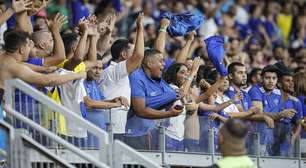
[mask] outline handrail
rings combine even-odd
[[[65,107],[60,105],[50,98],[31,86],[19,79],[11,79],[5,81],[5,104],[8,106],[12,107],[13,94],[12,94],[15,88],[17,88],[28,95],[29,95],[39,102],[46,105],[52,109],[52,110],[56,111],[61,114],[68,118],[72,118],[83,128],[84,128],[95,136],[98,137],[101,142],[101,146],[108,146],[109,143],[108,138],[108,133],[105,131],[99,128],[95,125],[84,119],[70,110]],[[100,152],[100,157],[99,159],[106,162],[110,163],[112,162],[106,158],[108,157],[103,155],[107,152]]]
[[[35,147],[39,150],[47,155],[52,159],[57,162],[68,168],[74,168],[74,166],[70,164],[66,161],[61,158],[53,153],[49,151],[44,147],[40,144],[38,143],[30,137],[28,135],[22,134],[21,137],[23,139],[27,142],[34,146]]]
[[[99,167],[104,168],[109,168],[107,165],[97,160],[83,151],[71,144],[64,140],[60,137],[56,135],[50,131],[34,122],[21,114],[10,107],[6,105],[4,105],[4,110],[5,108],[6,112],[12,115],[23,122],[27,123],[29,125],[36,130],[39,131],[46,136],[51,139],[55,141],[68,149],[69,149],[74,152],[81,157]]]
[[[11,145],[12,144],[13,139],[15,138],[14,129],[13,127],[4,121],[2,120],[0,120],[0,127],[3,127],[7,129],[8,131],[7,142],[8,140]],[[6,157],[6,161],[9,167],[13,167],[12,154],[11,156],[12,152],[12,148],[10,144],[7,147],[7,151],[5,151],[1,150],[1,154],[0,155],[6,154],[7,155],[3,157]],[[3,153],[4,152],[6,153]]]
[[[146,167],[151,168],[160,168],[160,165],[154,162],[134,149],[121,142],[117,141],[113,144],[114,143],[110,144],[108,137],[108,133],[86,120],[71,111],[65,107],[60,105],[45,95],[21,80],[19,79],[11,79],[5,81],[5,103],[4,108],[8,114],[9,113],[14,116],[18,119],[28,124],[38,131],[42,132],[43,134],[57,142],[63,146],[74,152],[78,155],[82,157],[86,160],[100,167],[116,167],[112,164],[118,165],[118,167],[122,167],[122,163],[120,166],[117,162],[118,158],[122,158],[122,154],[124,153],[130,156],[130,158],[142,164]],[[15,88],[17,88],[26,94],[31,96],[37,101],[60,113],[66,117],[72,118],[82,127],[86,129],[91,132],[94,136],[98,137],[101,143],[101,147],[102,146],[106,148],[99,148],[99,160],[94,159],[86,153],[73,145],[62,139],[62,138],[31,120],[13,109],[13,94]],[[119,154],[117,158],[112,156],[117,156],[116,153]],[[107,165],[101,162],[102,161],[108,164]],[[115,149],[112,149],[114,144]],[[116,152],[121,151],[118,153]]]
[[[115,156],[116,160],[113,165],[114,165],[114,168],[121,168],[123,164],[122,158],[123,154],[127,154],[126,155],[133,158],[139,164],[148,168],[160,168],[162,167],[158,164],[154,162],[137,151],[134,150],[134,149],[118,140],[115,140],[114,142]]]

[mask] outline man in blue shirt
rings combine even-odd
[[[241,89],[242,87],[246,85],[247,79],[246,67],[242,63],[238,62],[232,62],[228,67],[230,86],[227,92],[224,93],[229,97],[229,98],[234,100],[236,94],[239,93],[242,95],[242,99],[240,101],[236,102],[235,103],[235,104],[240,112],[252,112],[254,109],[251,99],[251,98],[247,92]],[[250,154],[255,154],[255,148],[253,136],[252,136],[256,130],[255,131],[254,127],[250,126],[250,130],[246,141],[248,152]],[[265,115],[261,114],[254,114],[250,116],[245,119],[256,121],[263,121],[267,123],[271,128],[273,125],[273,120],[269,117]],[[253,125],[255,123],[252,123],[248,122],[249,125]],[[260,112],[257,108],[256,113]]]
[[[276,67],[271,65],[267,65],[262,71],[262,86],[254,86],[250,89],[249,94],[252,100],[253,104],[257,107],[263,112],[268,115],[275,120],[279,120],[294,115],[294,111],[290,110],[285,110],[280,112],[279,106],[281,101],[281,91],[276,88],[276,84],[278,79],[278,71]],[[259,123],[257,128],[260,136],[260,151],[261,155],[267,155],[265,156],[273,155],[273,151],[272,147],[274,142],[273,129],[269,129],[266,124]]]
[[[280,77],[278,84],[281,91],[282,97],[279,107],[279,111],[285,110],[288,109],[294,109],[296,112],[294,116],[293,117],[281,119],[280,121],[275,123],[274,136],[274,142],[273,149],[274,155],[278,156],[289,157],[293,157],[294,151],[294,145],[299,136],[301,129],[302,111],[302,105],[298,98],[295,97],[291,95],[294,91],[294,87],[293,78],[292,74],[284,67],[285,71],[281,72]]]
[[[160,119],[177,116],[182,112],[182,109],[176,109],[173,107],[166,111],[162,111],[177,99],[177,94],[161,77],[164,66],[163,55],[159,50],[153,49],[148,49],[145,53],[143,62],[142,63],[142,67],[133,72],[129,77],[131,86],[131,103],[132,105],[129,112],[127,121],[126,128],[125,142],[131,146],[136,149],[157,149],[157,135],[155,127],[156,127],[156,121],[153,119]]]
[[[104,130],[106,130],[106,124],[108,121],[108,112],[106,109],[114,108],[122,106],[126,106],[127,108],[127,99],[122,97],[120,97],[110,100],[106,100],[103,93],[99,87],[97,83],[97,79],[99,79],[99,77],[102,71],[102,58],[99,58],[101,59],[97,61],[96,65],[87,72],[87,78],[84,82],[85,89],[87,94],[88,95],[84,97],[84,102],[85,108],[81,107],[82,112],[85,116],[86,119],[100,128]],[[99,147],[98,138],[89,133],[88,134],[86,147],[93,147],[97,148]]]

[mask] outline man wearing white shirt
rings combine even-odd
[[[144,54],[144,46],[143,27],[142,22],[143,14],[139,14],[137,21],[137,32],[135,46],[125,39],[120,39],[114,42],[111,48],[112,60],[109,66],[104,70],[99,79],[98,83],[104,94],[107,99],[112,99],[121,96],[127,98],[129,106],[130,104],[130,98],[131,90],[128,75],[138,68],[141,64]],[[122,136],[125,132],[125,128],[127,117],[127,109],[117,108],[111,110],[111,114],[113,127],[113,133],[115,134],[115,138],[122,140]]]

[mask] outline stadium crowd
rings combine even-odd
[[[67,108],[106,131],[109,108],[113,124],[114,138],[123,141],[135,149],[144,149],[157,150],[159,146],[159,127],[164,125],[166,137],[166,149],[172,151],[209,152],[209,134],[212,129],[217,143],[219,130],[225,121],[231,118],[242,119],[248,126],[246,145],[248,154],[255,154],[254,135],[259,133],[260,155],[291,157],[296,156],[295,144],[301,136],[302,154],[306,156],[306,2],[295,0],[172,0],[93,0],[89,1],[81,0],[14,0],[10,3],[1,0],[0,33],[0,42],[2,46],[0,58],[0,81],[1,97],[3,97],[5,79],[19,78],[30,84]],[[84,139],[93,142],[92,147],[100,147],[97,139],[70,119],[58,116],[57,133],[70,139]],[[15,107],[20,112],[27,108],[27,115],[37,122],[42,118],[36,114],[37,108],[33,99],[21,92],[16,91]],[[214,151],[219,152],[220,148],[215,142]],[[1,110],[0,117],[5,119]]]

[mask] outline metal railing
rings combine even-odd
[[[23,130],[36,142],[64,158],[70,162],[70,158],[75,158],[74,162],[81,164],[85,164],[89,167],[95,166],[100,167],[121,167],[116,161],[124,154],[142,166],[156,168],[160,166],[149,159],[145,156],[121,143],[110,143],[108,133],[86,120],[81,116],[57,103],[33,87],[18,79],[14,79],[5,81],[5,110],[7,113],[7,119],[14,128]],[[69,135],[64,121],[69,119],[78,128],[85,129],[86,136],[81,136]],[[72,152],[67,152],[67,155],[63,155],[67,150]],[[94,138],[90,140],[89,135]],[[120,150],[121,148],[125,151]]]
[[[203,131],[200,124],[199,128],[194,127],[200,131],[204,136],[207,143],[204,150],[200,150],[199,142],[201,138],[196,138],[198,145],[196,150],[190,150],[186,148],[182,151],[169,150],[166,146],[167,142],[166,133],[167,128],[164,123],[155,128],[158,129],[159,149],[152,151],[145,151],[137,152],[130,147],[117,140],[113,141],[112,124],[111,117],[109,124],[110,128],[108,133],[97,127],[78,115],[74,113],[53,101],[32,87],[19,80],[11,80],[6,82],[5,94],[6,98],[6,107],[12,124],[17,128],[25,129],[28,134],[36,141],[50,150],[54,151],[54,153],[70,162],[78,164],[86,163],[89,168],[93,161],[86,160],[82,157],[74,156],[73,152],[66,151],[76,148],[75,152],[90,156],[98,161],[101,161],[111,167],[121,167],[128,164],[137,165],[141,165],[147,167],[160,167],[160,165],[167,167],[174,165],[188,166],[192,167],[207,166],[212,164],[221,158],[218,149],[215,137],[217,133],[215,128],[209,126]],[[259,167],[290,167],[301,168],[306,167],[306,161],[302,158],[300,153],[301,149],[300,144],[298,143],[295,157],[266,157],[260,154],[260,138],[258,133],[254,132],[249,136],[254,139],[247,145],[253,147],[252,152],[248,153],[254,162]],[[89,133],[99,141],[98,145],[88,141],[87,137],[71,139],[67,136],[64,136],[58,128],[60,125],[58,118],[60,113],[65,118],[70,117]],[[20,92],[32,98],[23,98]],[[31,110],[37,112],[38,116],[31,114]],[[25,102],[32,102],[23,104],[22,99],[26,99]],[[18,94],[15,93],[15,88],[19,89]],[[48,131],[50,134],[44,134]],[[48,122],[52,124],[44,124]],[[33,161],[39,161],[39,159]]]

